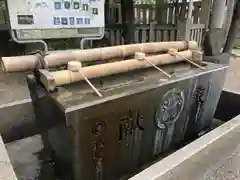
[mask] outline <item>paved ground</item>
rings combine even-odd
[[[16,176],[13,169],[11,165],[11,163],[6,150],[4,147],[4,144],[2,139],[0,135],[0,180],[17,180],[16,177]]]
[[[236,56],[240,56],[240,49],[233,49],[232,52],[232,54]]]

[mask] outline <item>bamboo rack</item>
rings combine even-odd
[[[133,70],[151,67],[152,65],[145,61],[143,61],[135,59],[131,59],[127,60],[103,64],[84,67],[81,68],[81,72],[88,79],[101,77],[120,73],[128,72]],[[74,83],[72,82],[83,81],[84,77],[78,72],[74,72],[69,70],[64,70],[52,72],[50,72],[46,70],[40,70],[40,80],[41,82],[45,87],[48,91],[53,91],[57,85],[58,86]],[[183,51],[179,52],[179,56],[173,56],[169,54],[167,54],[155,55],[146,57],[148,61],[157,66],[162,65],[163,65],[185,61],[184,59],[191,59],[193,54],[191,50],[185,50],[187,51]]]
[[[108,47],[83,50],[79,50],[63,51],[52,52],[49,54],[44,56],[42,61],[46,68],[54,67],[62,65],[66,65],[70,61],[76,60],[77,61],[84,62],[102,60],[107,60],[115,58],[119,58],[128,56],[132,55],[136,52],[142,52],[147,54],[151,54],[161,52],[167,52],[169,48],[174,48],[181,51],[188,49],[193,49],[193,50],[197,48],[197,43],[194,41],[171,41],[169,42],[158,42],[137,44],[125,45]],[[43,57],[38,54],[34,55],[19,56],[7,57],[2,57],[1,60],[2,68],[4,72],[16,72],[27,71],[44,68],[42,64],[40,63],[39,59]]]

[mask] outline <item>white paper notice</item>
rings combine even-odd
[[[105,0],[8,0],[8,5],[11,28],[16,30],[23,29],[48,29],[71,28],[89,28],[104,27],[105,24],[104,19],[104,4]]]

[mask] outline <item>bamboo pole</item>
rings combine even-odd
[[[84,62],[101,60],[105,60],[124,57],[132,55],[136,52],[141,52],[149,54],[154,53],[163,52],[167,52],[169,48],[174,48],[180,51],[188,49],[196,49],[198,44],[194,41],[189,41],[188,43],[185,41],[170,41],[168,42],[160,42],[148,43],[136,44],[116,46],[101,48],[90,49],[84,50],[80,50],[62,51],[52,52],[44,57],[45,66],[49,68],[67,64],[70,61],[76,60],[77,61]],[[39,61],[40,55],[28,55],[26,56],[2,57],[1,61],[4,72],[9,72],[26,71],[33,70],[40,66]]]
[[[149,63],[145,61],[134,59],[130,59],[130,60],[108,63],[97,65],[89,66],[81,68],[81,73],[85,75],[84,76],[88,78],[88,79],[101,77],[120,73],[128,72],[133,70],[151,67],[153,66]],[[72,82],[83,81],[84,77],[78,72],[73,72],[69,70],[62,70],[60,71],[52,72],[48,72],[48,76],[44,73],[40,73],[41,75],[40,79],[43,84],[47,90],[51,89],[52,91],[53,87],[74,83]],[[169,54],[165,54],[150,56],[146,57],[148,61],[155,65],[164,65],[178,62],[185,61],[184,59],[191,59],[192,57],[192,51],[188,50],[186,51],[179,52],[179,56],[173,56]],[[54,85],[52,83],[53,81]]]

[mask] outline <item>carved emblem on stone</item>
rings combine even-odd
[[[157,108],[155,116],[155,122],[157,127],[156,130],[155,139],[154,150],[154,154],[157,154],[168,148],[171,142],[174,129],[175,123],[181,114],[183,110],[184,104],[184,93],[182,90],[178,89],[171,89],[164,95],[161,102]]]

